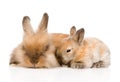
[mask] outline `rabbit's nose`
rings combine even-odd
[[[30,58],[30,62],[33,64],[37,64],[38,62],[39,57],[38,59],[38,57],[34,57],[34,56]]]

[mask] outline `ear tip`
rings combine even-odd
[[[84,28],[82,28],[78,30],[77,33],[85,33],[85,32]]]
[[[76,27],[75,26],[71,26],[73,27],[71,28],[76,30]]]
[[[47,11],[46,13],[45,11],[44,15],[48,15]]]
[[[43,16],[47,18],[50,17],[47,15],[49,14],[45,12]]]
[[[27,19],[30,20],[30,17],[28,16],[24,16],[23,19]]]
[[[30,21],[30,17],[28,16],[24,16],[23,19],[23,23],[26,21]]]
[[[84,32],[86,30],[83,28],[79,29]]]

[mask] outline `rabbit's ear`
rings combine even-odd
[[[71,36],[75,35],[76,31],[76,27],[74,26],[72,26],[70,30],[70,36]]]
[[[44,13],[40,23],[38,28],[37,33],[46,32],[47,32],[47,28],[48,22],[49,17],[47,13]]]
[[[33,34],[34,33],[32,27],[30,23],[30,18],[28,16],[24,16],[23,19],[22,23],[23,27],[23,29],[26,35],[27,34],[28,35],[29,34]]]
[[[84,38],[84,34],[85,32],[84,28],[82,28],[78,30],[73,38],[73,39],[79,43],[80,44]]]

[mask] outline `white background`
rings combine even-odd
[[[120,80],[119,78],[120,74],[120,43],[120,29],[119,31],[120,25],[120,4],[119,0],[58,0],[6,0],[0,0],[0,57],[0,80],[3,82],[69,82],[101,82],[115,82],[115,81],[119,82]],[[64,68],[44,69],[32,69],[18,68],[14,68],[9,66],[9,58],[12,51],[22,40],[23,34],[22,24],[21,24],[23,16],[27,15],[31,18],[31,22],[34,29],[35,30],[36,30],[39,23],[44,12],[47,12],[49,15],[49,19],[48,30],[50,33],[57,32],[65,33],[69,33],[69,29],[74,25],[78,28],[77,29],[84,27],[86,32],[84,37],[96,37],[100,39],[107,44],[111,51],[111,65],[109,68],[101,69],[87,69],[81,70]]]

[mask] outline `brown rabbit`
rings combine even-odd
[[[51,41],[49,37],[49,34],[47,32],[48,18],[49,18],[47,13],[44,13],[43,17],[42,18],[41,22],[36,33],[34,32],[30,23],[30,18],[27,16],[24,17],[22,22],[24,33],[23,42],[19,45],[18,46],[18,47],[14,49],[11,55],[10,64],[11,65],[25,67],[36,68],[40,68],[47,67],[45,68],[55,67],[59,66],[59,64],[56,59],[54,54],[54,50],[55,50],[54,46],[52,46],[50,41]]]
[[[101,41],[95,38],[85,38],[84,40],[84,32],[85,32],[83,28],[79,29],[76,33],[76,28],[74,27],[72,27],[70,33],[70,35],[66,38],[62,40],[61,39],[61,44],[57,49],[56,53],[57,57],[60,61],[62,64],[67,65],[73,68],[85,68],[98,67],[96,68],[103,67],[108,67],[110,64],[110,52],[107,46]]]

